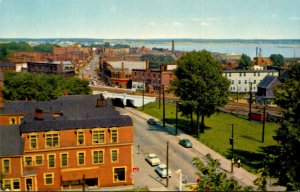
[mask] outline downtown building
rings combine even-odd
[[[95,188],[112,186],[129,185],[134,184],[131,176],[133,165],[133,124],[131,118],[126,115],[122,115],[114,109],[110,100],[106,99],[101,95],[85,95],[69,96],[63,96],[51,101],[38,102],[30,101],[19,101],[8,103],[1,103],[0,114],[0,171],[2,175],[2,187],[6,189],[19,191],[62,190],[80,188]]]

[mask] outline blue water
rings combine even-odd
[[[226,54],[227,53],[245,54],[253,58],[254,57],[256,56],[256,47],[258,47],[262,49],[261,55],[264,57],[268,57],[272,54],[282,54],[285,58],[289,58],[300,57],[300,44],[262,44],[240,43],[177,43],[177,45],[175,41],[175,50],[184,51],[202,50],[204,49],[213,52],[217,52]],[[154,48],[152,47],[165,48],[171,50],[171,43],[165,43],[159,44],[145,44],[145,47]]]

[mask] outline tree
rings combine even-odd
[[[17,100],[33,100],[42,101],[54,99],[65,94],[64,93],[66,90],[70,95],[81,94],[88,94],[91,92],[91,88],[88,85],[88,81],[82,80],[76,77],[70,78],[65,78],[60,75],[48,75],[25,73],[21,73],[9,72],[4,74],[4,99],[12,101]]]
[[[254,64],[253,63],[250,57],[245,54],[242,54],[241,58],[238,60],[238,69],[243,70],[247,70],[252,68]]]
[[[177,62],[177,68],[175,72],[177,79],[172,82],[172,89],[176,96],[180,97],[182,101],[190,105],[194,105],[190,109],[192,114],[192,110],[196,115],[197,120],[196,121],[197,135],[199,132],[204,132],[204,117],[207,116],[208,117],[217,111],[218,107],[222,106],[226,104],[228,100],[227,96],[227,92],[229,87],[229,82],[226,78],[222,76],[221,64],[217,60],[213,58],[210,52],[205,50],[196,52],[197,51],[190,52],[180,58]],[[199,128],[199,125],[200,115],[201,117],[201,124]]]
[[[175,61],[173,57],[169,56],[161,55],[145,54],[140,57],[142,61],[143,60],[149,60],[150,69],[151,68],[158,68],[162,65],[166,65],[170,63],[173,63]]]
[[[34,49],[34,51],[42,52],[51,53],[53,52],[53,47],[59,47],[58,45],[54,44],[44,43],[46,44],[41,44],[33,47]]]
[[[280,54],[272,54],[271,56],[270,54],[270,59],[273,63],[273,66],[278,67],[280,68],[284,66],[284,57]]]
[[[205,164],[197,157],[193,158],[193,163],[197,168],[199,172],[196,173],[199,179],[198,180],[198,186],[197,191],[249,191],[253,188],[249,187],[244,187],[240,186],[236,180],[232,177],[228,179],[226,175],[227,174],[220,170],[220,164],[219,160],[215,159],[214,160],[209,153],[205,157],[205,162],[208,162]]]
[[[278,178],[278,184],[286,187],[288,191],[295,191],[300,189],[300,164],[299,160],[300,148],[300,64],[293,64],[289,70],[288,74],[288,79],[283,83],[278,86],[274,91],[276,99],[276,104],[286,110],[283,115],[284,119],[280,127],[276,132],[276,136],[273,138],[278,141],[279,145],[277,150],[274,150],[274,163],[277,169],[273,170]]]

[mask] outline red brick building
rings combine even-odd
[[[2,185],[5,189],[26,191],[51,190],[60,190],[86,187],[93,188],[110,186],[129,185],[134,184],[130,176],[132,172],[133,164],[133,125],[130,117],[125,115],[120,115],[113,107],[110,100],[104,100],[103,96],[88,95],[82,96],[64,96],[52,101],[38,102],[19,102],[5,103],[0,112],[2,115],[8,115],[13,116],[16,112],[16,118],[23,114],[21,125],[0,125],[0,168],[3,175],[3,181]],[[17,112],[11,108],[17,106]],[[6,145],[13,141],[14,145]]]
[[[174,70],[176,67],[176,65],[170,64],[166,66],[166,67],[162,65],[160,69],[151,69],[148,64],[146,70],[140,69],[133,69],[131,78],[132,80],[132,89],[136,90],[141,89],[143,89],[143,86],[145,86],[145,91],[150,93],[157,92],[158,92],[161,85],[163,85],[166,91],[169,90],[171,82],[176,78],[175,73],[174,75]]]

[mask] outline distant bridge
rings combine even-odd
[[[93,94],[98,94],[102,93],[104,97],[105,98],[118,99],[122,102],[124,106],[128,106],[141,107],[143,104],[143,96],[137,95],[131,95],[124,93],[114,93],[103,91],[93,91]],[[153,102],[156,100],[156,97],[154,97],[144,96],[144,105],[148,103]]]

